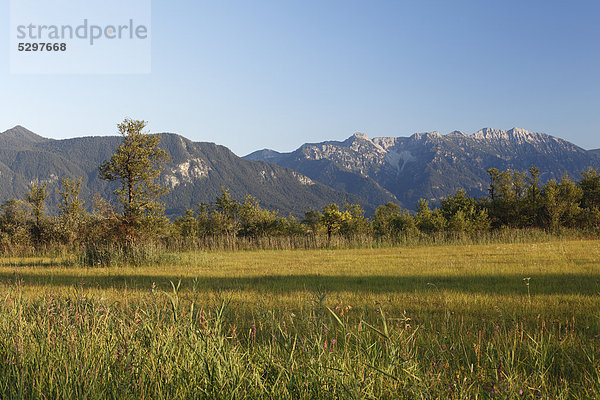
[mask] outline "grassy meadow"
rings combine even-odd
[[[533,399],[600,398],[600,240],[563,239],[545,242],[414,246],[366,249],[218,251],[165,254],[160,264],[134,267],[83,268],[71,258],[0,258],[0,398],[137,398],[259,398],[428,399],[522,398]]]

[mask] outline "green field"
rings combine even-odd
[[[423,398],[599,398],[600,394],[600,240],[558,240],[544,243],[433,246],[366,249],[199,252],[165,255],[163,264],[143,267],[82,268],[68,258],[0,258],[0,398]]]

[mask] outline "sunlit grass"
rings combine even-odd
[[[165,255],[166,264],[144,267],[82,268],[71,258],[5,258],[0,260],[0,397],[51,398],[151,397],[156,398],[477,398],[592,398],[600,394],[600,240],[567,240],[533,243],[323,250],[275,250],[224,252],[193,252]]]

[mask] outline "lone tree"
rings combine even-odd
[[[124,139],[109,161],[105,161],[99,168],[100,178],[110,181],[117,181],[121,182],[121,188],[115,191],[123,210],[122,222],[127,240],[133,240],[143,229],[152,232],[164,219],[164,206],[157,201],[160,196],[166,194],[169,190],[154,182],[162,170],[161,164],[169,160],[169,155],[163,150],[158,147],[160,136],[147,134],[142,132],[148,123],[138,120],[126,119],[118,125],[118,130]]]

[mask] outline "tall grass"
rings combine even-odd
[[[263,310],[250,321],[238,320],[228,303],[215,301],[208,309],[191,302],[177,302],[177,290],[168,295],[155,292],[136,304],[111,304],[77,294],[67,300],[50,297],[28,302],[16,288],[0,302],[0,397],[25,399],[42,398],[165,398],[180,399],[195,398],[302,399],[325,398],[465,398],[595,398],[600,395],[599,343],[579,332],[575,320],[557,326],[542,319],[533,327],[518,320],[467,322],[460,315],[445,313],[443,317],[422,323],[414,323],[408,315],[378,308],[348,314],[344,309],[328,307],[325,300],[295,312]]]
[[[324,234],[270,236],[247,237],[241,236],[228,236],[220,235],[199,237],[187,240],[171,238],[166,238],[160,243],[165,250],[179,251],[187,251],[197,249],[213,251],[266,250],[315,249],[378,248],[405,246],[420,246],[468,244],[517,243],[540,242],[562,240],[569,238],[594,238],[598,236],[596,232],[591,232],[575,229],[571,230],[567,229],[553,233],[539,229],[503,229],[499,230],[473,233],[457,232],[440,232],[429,234],[407,235],[401,235],[394,237],[375,237],[371,234],[341,235],[335,235],[330,239]]]
[[[331,238],[324,234],[315,234],[259,236],[210,235],[184,239],[179,237],[167,236],[135,244],[122,243],[118,241],[108,242],[90,242],[72,246],[58,243],[43,244],[36,247],[24,245],[5,246],[0,249],[0,256],[11,257],[39,257],[68,258],[77,254],[77,263],[86,266],[102,266],[160,264],[168,261],[163,259],[166,253],[198,250],[211,251],[329,249],[348,249],[429,246],[505,243],[526,243],[556,241],[567,239],[586,239],[598,237],[598,232],[578,229],[563,229],[557,233],[539,229],[507,229],[472,233],[460,232],[440,232],[428,234],[402,235],[391,237],[377,237],[371,234],[335,235]]]
[[[78,255],[76,260],[76,264],[88,267],[107,267],[122,266],[126,265],[131,266],[142,266],[166,264],[172,261],[175,257],[171,254],[165,251],[164,247],[151,242],[136,245],[102,244],[98,244],[90,243],[83,246]]]

